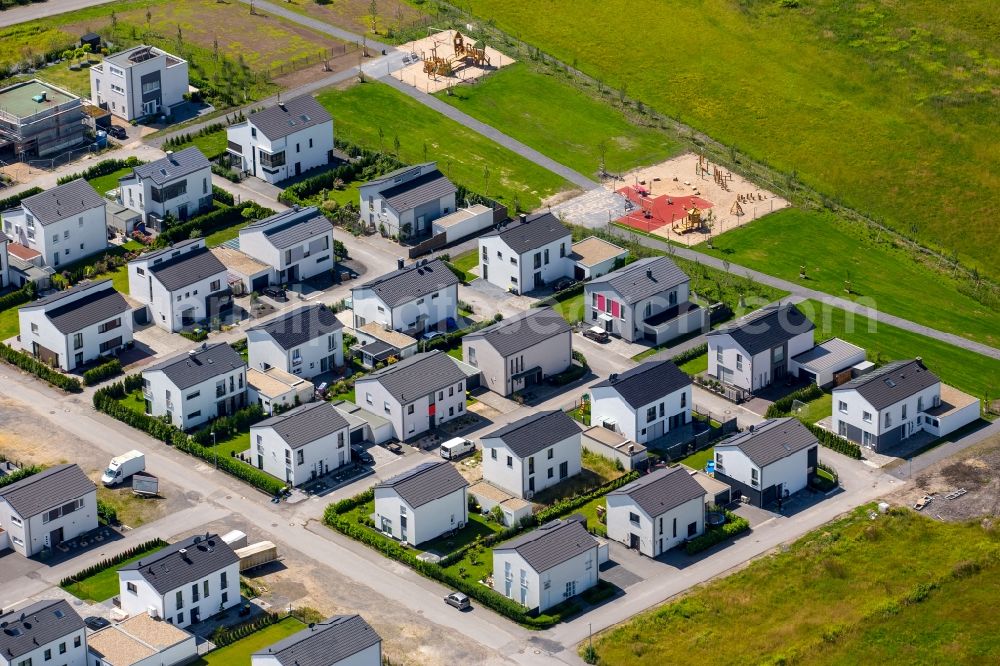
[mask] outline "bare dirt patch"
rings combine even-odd
[[[471,82],[503,67],[513,64],[515,61],[490,46],[476,43],[473,39],[449,30],[401,45],[398,49],[416,56],[415,62],[393,73],[393,77],[426,93],[434,93],[462,83]],[[458,49],[474,49],[485,54],[486,61],[472,56],[459,53],[456,47],[459,43]],[[425,72],[425,64],[441,63],[441,69],[429,73]]]
[[[422,22],[426,17],[421,11],[401,0],[379,0],[376,5],[377,12],[375,19],[377,34],[371,34],[372,21],[370,12],[372,4],[370,0],[338,0],[321,6],[313,0],[286,0],[291,9],[319,19],[344,29],[360,34],[367,35],[376,40],[382,40],[388,32],[396,33],[408,27]]]

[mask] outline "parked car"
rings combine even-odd
[[[282,301],[287,300],[287,295],[286,290],[279,287],[269,287],[262,292],[267,296],[275,300]]]
[[[114,138],[120,140],[127,140],[127,134],[124,128],[120,127],[121,126],[112,125],[107,131],[108,134]]]
[[[453,592],[444,598],[445,603],[454,607],[459,610],[463,610],[471,609],[471,604],[468,597],[464,594],[459,592]]]
[[[569,288],[575,283],[574,279],[567,277],[563,277],[558,280],[554,283],[553,287],[555,291],[562,291]]]
[[[110,621],[105,618],[97,616],[89,616],[84,621],[85,625],[89,628],[96,631],[110,625]]]
[[[427,331],[421,335],[421,339],[426,341],[430,341],[436,338],[443,336],[444,334],[439,331]]]
[[[374,464],[374,457],[362,446],[359,444],[351,444],[351,454],[353,459],[363,464]]]
[[[327,382],[322,382],[315,390],[315,397],[321,400],[325,400],[327,396],[329,385]]]
[[[606,330],[598,326],[593,326],[584,331],[583,335],[597,342],[604,343],[609,341],[610,337]]]

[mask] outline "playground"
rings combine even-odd
[[[485,44],[454,30],[438,31],[425,38],[401,45],[398,49],[407,54],[409,64],[391,74],[402,82],[428,93],[438,92],[458,84],[471,82],[491,72],[514,63],[513,59]]]
[[[647,233],[685,244],[693,245],[750,222],[768,213],[788,207],[788,202],[721,166],[709,163],[707,159],[693,153],[686,153],[660,164],[636,170],[605,182],[605,186],[617,192],[627,199],[631,208],[617,222]]]

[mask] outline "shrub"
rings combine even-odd
[[[777,400],[768,407],[765,416],[767,418],[776,418],[787,416],[790,412],[794,401],[808,402],[819,398],[823,395],[823,391],[815,384],[811,384],[793,392]]]
[[[687,554],[692,555],[707,549],[727,539],[750,529],[749,521],[729,511],[725,511],[726,523],[721,526],[707,529],[703,534],[688,541],[684,547]]]
[[[132,156],[126,159],[109,159],[101,161],[89,167],[82,172],[70,174],[60,177],[57,181],[57,185],[64,184],[80,178],[89,180],[110,174],[121,169],[128,167],[134,167],[144,163],[135,156]]]
[[[108,525],[115,525],[119,522],[116,508],[108,502],[98,499],[97,502],[97,510],[99,521]]]
[[[25,371],[33,374],[54,386],[68,392],[78,392],[82,390],[81,382],[75,378],[67,376],[30,356],[7,345],[0,343],[0,358]]]
[[[42,192],[43,188],[37,186],[25,190],[19,193],[3,199],[0,199],[0,211],[5,211],[9,209],[17,207],[21,202],[24,199]]]
[[[0,487],[10,485],[44,470],[43,467],[33,465],[31,466],[24,466],[16,471],[1,477],[0,478]]]
[[[116,358],[107,361],[101,364],[84,372],[83,375],[84,383],[88,386],[92,386],[108,379],[122,373],[123,369],[120,361]]]
[[[860,446],[840,436],[811,424],[805,424],[808,429],[816,436],[820,444],[824,446],[854,459],[861,459],[862,455]]]
[[[65,588],[72,584],[83,580],[89,577],[113,567],[141,553],[144,553],[153,549],[167,546],[167,542],[159,538],[157,538],[137,545],[109,558],[105,559],[98,563],[87,567],[73,575],[62,579],[59,583],[61,587]]]
[[[190,439],[203,446],[209,446],[212,442],[211,432],[216,434],[216,441],[222,441],[238,434],[249,430],[250,426],[264,419],[266,415],[259,404],[254,404],[237,411],[231,415],[219,417],[210,422],[192,435]]]
[[[274,612],[267,612],[247,622],[231,627],[221,626],[215,629],[211,636],[212,642],[219,648],[229,645],[249,635],[278,622],[282,618]]]
[[[671,358],[671,360],[675,365],[679,366],[707,353],[707,343],[702,344],[679,353]]]
[[[220,187],[213,185],[212,187],[213,199],[221,203],[231,206],[235,206],[235,199],[233,195]]]
[[[29,302],[35,298],[37,294],[37,286],[32,282],[27,282],[24,286],[17,290],[11,292],[0,297],[0,311],[6,310],[23,304]]]
[[[533,525],[540,525],[570,513],[590,502],[637,479],[641,474],[634,470],[627,474],[606,483],[593,490],[578,496],[562,500],[536,513],[532,517]]]

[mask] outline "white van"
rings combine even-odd
[[[440,450],[441,457],[452,460],[456,459],[475,450],[475,444],[472,442],[463,438],[458,437],[447,441],[442,444]]]

